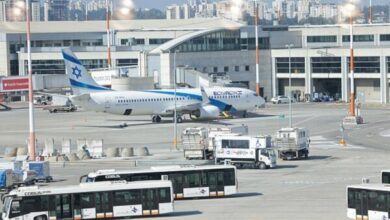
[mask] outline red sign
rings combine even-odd
[[[12,91],[21,91],[28,90],[28,83],[29,81],[27,77],[22,77],[24,78],[3,78],[2,81],[2,90],[3,92]]]

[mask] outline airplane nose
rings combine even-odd
[[[261,97],[259,97],[258,104],[259,109],[260,108],[264,108],[265,106],[265,99]]]

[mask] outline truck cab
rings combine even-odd
[[[226,135],[224,136],[219,136],[215,137],[215,142],[214,144],[216,149],[215,151],[216,163],[230,163],[235,165],[238,167],[242,167],[245,165],[252,165],[253,167],[261,169],[272,168],[276,166],[276,155],[272,146],[271,136],[260,136],[256,137],[246,136],[230,136]]]

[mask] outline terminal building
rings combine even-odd
[[[130,77],[151,77],[157,88],[168,88],[173,86],[175,73],[178,83],[194,87],[201,85],[216,85],[239,86],[255,89],[255,36],[254,27],[228,20],[216,18],[208,19],[197,18],[182,20],[150,20],[112,21],[111,47],[112,55],[112,69],[125,69]],[[292,80],[292,92],[297,100],[312,100],[323,95],[342,101],[348,101],[350,91],[349,70],[349,28],[342,25],[323,25],[319,26],[263,26],[259,28],[260,66],[260,81],[262,94],[269,99],[273,96],[287,94],[290,71]],[[60,51],[64,47],[71,47],[87,69],[98,69],[107,68],[107,41],[104,21],[89,21],[85,22],[32,22],[32,61],[33,75],[65,74],[65,68]],[[390,47],[390,29],[388,24],[375,24],[373,25],[354,25],[355,69],[355,87],[358,98],[362,102],[389,103]],[[25,24],[16,22],[1,22],[0,27],[0,76],[22,76],[27,74],[27,62]],[[289,58],[291,58],[291,71],[289,67]],[[290,44],[290,49],[285,47]]]

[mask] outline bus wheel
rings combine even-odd
[[[46,215],[42,215],[40,216],[34,217],[34,220],[47,220],[47,216]]]

